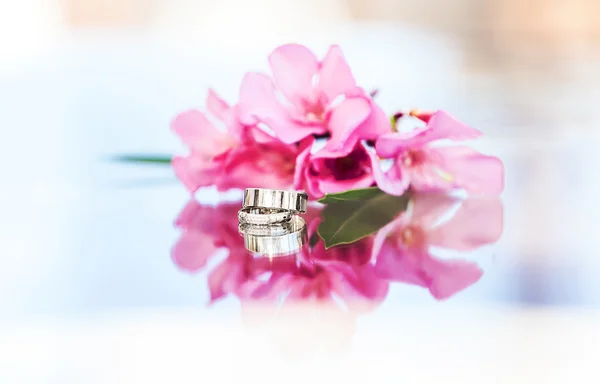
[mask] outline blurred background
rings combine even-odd
[[[275,46],[293,41],[307,45],[321,55],[331,43],[340,43],[360,85],[381,91],[376,100],[390,114],[404,108],[444,109],[487,134],[478,145],[484,151],[501,157],[506,164],[505,233],[500,243],[477,259],[487,268],[485,278],[470,292],[439,305],[421,291],[397,289],[375,314],[357,326],[354,346],[341,357],[318,357],[308,366],[324,380],[363,378],[378,382],[514,382],[572,382],[595,377],[600,335],[598,225],[600,114],[600,2],[591,0],[107,0],[0,0],[0,275],[0,383],[48,383],[227,382],[231,380],[274,381],[296,368],[256,335],[240,331],[237,303],[206,310],[205,282],[175,269],[168,252],[178,235],[171,224],[189,197],[168,169],[115,164],[109,157],[121,153],[173,154],[183,149],[168,127],[177,112],[202,105],[209,86],[234,103],[239,83],[246,70],[267,70],[267,55]],[[198,198],[212,203],[221,198],[215,191],[204,191]],[[266,373],[262,364],[271,359],[279,364]],[[393,370],[400,361],[403,373]]]

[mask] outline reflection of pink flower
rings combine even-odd
[[[341,297],[347,297],[350,305],[357,303],[362,304],[370,302],[378,303],[386,297],[388,292],[389,283],[375,274],[374,265],[370,263],[370,257],[372,252],[373,242],[373,236],[349,245],[342,245],[326,250],[321,240],[312,250],[311,258],[318,265],[337,273],[331,275],[332,281],[332,291]]]
[[[232,294],[244,302],[289,303],[316,302],[334,305],[341,300],[345,307],[353,311],[371,308],[386,297],[390,280],[427,287],[436,298],[445,298],[477,281],[482,272],[475,264],[463,261],[448,261],[438,260],[430,254],[429,245],[462,251],[468,251],[497,240],[502,229],[502,208],[498,200],[470,199],[463,201],[447,196],[436,194],[420,194],[415,196],[410,210],[372,236],[348,245],[337,246],[327,250],[320,239],[313,247],[307,246],[297,254],[284,257],[256,257],[245,249],[243,237],[239,234],[237,214],[239,203],[224,203],[217,206],[205,206],[193,201],[183,209],[175,224],[183,232],[172,250],[173,261],[183,270],[197,272],[205,268],[211,258],[220,253],[225,258],[208,271],[208,286],[212,302]],[[309,239],[315,234],[320,221],[320,208],[310,207],[305,216]],[[437,223],[455,205],[460,203],[459,209],[449,221]]]
[[[461,123],[446,113],[439,111],[432,116],[422,115],[427,122],[426,126],[407,133],[398,132],[385,134],[379,137],[376,143],[377,154],[383,158],[393,159],[392,167],[384,174],[380,169],[375,169],[375,176],[378,186],[389,194],[400,195],[410,186],[415,191],[437,191],[461,188],[472,194],[497,194],[503,190],[503,164],[498,158],[484,155],[467,146],[435,146],[436,142],[443,139],[458,140],[472,139],[481,136],[480,132]]]
[[[502,205],[498,199],[467,199],[461,203],[456,213],[446,222],[438,223],[459,200],[445,195],[435,194],[419,194],[414,197],[411,211],[401,214],[397,219],[380,230],[376,235],[373,250],[373,256],[376,260],[375,271],[381,278],[427,287],[433,296],[439,299],[445,299],[476,282],[483,273],[476,264],[460,260],[449,261],[436,258],[431,255],[429,247],[434,246],[461,251],[469,251],[498,240],[502,231]]]
[[[359,303],[363,306],[371,301],[379,302],[387,295],[388,283],[375,275],[373,265],[369,263],[373,244],[372,237],[353,244],[325,250],[322,242],[317,243],[314,248],[305,247],[299,254],[270,259],[266,257],[254,257],[245,249],[243,239],[238,232],[237,203],[227,203],[216,206],[205,206],[193,201],[186,205],[176,221],[176,226],[182,230],[182,234],[172,251],[172,258],[180,268],[193,272],[197,272],[205,268],[209,260],[220,249],[228,251],[226,258],[208,272],[208,285],[212,302],[230,294],[237,296],[243,301],[268,301],[284,298],[290,302],[312,300],[328,303],[334,297],[340,298],[350,306]],[[310,207],[305,216],[310,235],[314,234],[320,220],[318,208]]]
[[[244,249],[243,239],[239,237],[237,221],[237,212],[240,204],[221,204],[217,206],[210,206],[202,205],[194,201],[190,201],[181,212],[175,222],[175,226],[182,230],[182,234],[172,250],[172,257],[177,266],[185,270],[196,272],[203,268],[207,262],[219,248],[234,249]]]
[[[172,162],[176,174],[191,193],[195,192],[199,187],[216,185],[219,190],[250,187],[289,188],[292,184],[296,160],[301,150],[308,150],[312,141],[303,143],[299,146],[287,145],[255,128],[241,125],[238,120],[237,107],[230,107],[211,90],[207,99],[207,108],[214,119],[222,123],[222,127],[215,126],[204,113],[194,110],[182,113],[173,121],[172,128],[190,148],[190,154],[184,157],[175,157]]]
[[[248,278],[246,268],[251,258],[245,249],[243,240],[238,233],[237,212],[240,204],[232,203],[221,204],[215,207],[202,205],[193,200],[184,207],[174,224],[183,231],[181,236],[172,249],[172,259],[181,269],[196,273],[205,268],[208,261],[221,249],[228,251],[227,258],[208,273],[208,284],[212,302],[228,294],[233,294],[239,291]]]
[[[298,255],[298,264],[296,270],[274,271],[265,283],[257,285],[253,291],[248,291],[249,299],[268,299],[272,300],[282,298],[289,302],[316,301],[323,303],[334,303],[334,298],[341,299],[350,309],[357,309],[365,307],[371,307],[373,303],[378,303],[384,299],[388,292],[389,283],[375,274],[373,264],[369,263],[374,239],[370,237],[349,245],[345,245],[326,250],[322,241],[318,242],[312,249],[306,248]],[[321,219],[315,217],[314,222],[308,222],[309,237],[313,235]]]
[[[240,90],[240,108],[242,120],[251,125],[262,123],[268,125],[283,142],[290,144],[301,140],[309,136],[326,134],[331,135],[323,151],[332,152],[348,153],[360,139],[374,139],[383,133],[391,130],[390,123],[383,111],[374,103],[369,95],[359,88],[338,46],[332,46],[323,60],[319,61],[309,49],[300,45],[290,44],[279,47],[270,54],[269,60],[274,82],[265,75],[257,73],[248,73],[243,80]],[[287,102],[281,103],[278,92],[282,93]]]
[[[308,155],[297,165],[294,183],[295,188],[307,191],[311,198],[317,199],[322,197],[327,193],[336,193],[354,189],[370,187],[374,184],[374,179],[372,170],[373,166],[373,162],[378,160],[373,155],[369,153],[361,143],[357,143],[350,153],[344,156],[339,156],[331,157],[331,153],[319,153],[315,155]]]
[[[341,262],[328,264],[317,263],[311,264],[301,264],[294,273],[281,273],[273,274],[268,282],[256,288],[247,299],[263,299],[268,298],[272,299],[283,298],[287,301],[293,302],[316,301],[323,303],[333,303],[336,298],[342,301],[350,308],[369,306],[373,302],[377,303],[383,300],[387,294],[389,283],[375,275],[373,265],[353,266]]]

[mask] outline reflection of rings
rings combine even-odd
[[[287,228],[287,231],[279,235],[266,234],[268,235],[258,235],[251,231],[244,231],[240,224],[240,231],[244,237],[245,248],[251,252],[266,256],[280,256],[292,254],[298,252],[307,242],[307,233],[305,220],[295,214],[287,225],[279,225],[278,227]],[[268,226],[264,229],[271,227],[272,226]]]
[[[238,218],[240,223],[244,223],[258,225],[266,225],[289,222],[293,214],[289,210],[251,207],[244,207],[238,213]]]
[[[266,208],[283,209],[302,213],[306,212],[308,199],[308,195],[304,192],[277,190],[254,188],[249,188],[244,191],[243,206],[246,207],[259,207]]]

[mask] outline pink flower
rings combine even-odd
[[[331,46],[323,61],[319,61],[309,49],[300,45],[290,44],[279,47],[270,54],[269,60],[274,82],[264,74],[248,73],[243,80],[240,89],[240,117],[247,125],[266,124],[285,143],[291,144],[313,135],[324,135],[330,137],[323,151],[348,154],[359,140],[375,139],[383,133],[391,131],[391,125],[384,112],[374,103],[369,94],[357,87],[356,82],[338,46]],[[286,100],[282,102],[279,91]]]
[[[375,237],[372,256],[376,259],[375,273],[381,278],[417,285],[427,288],[436,299],[445,299],[478,281],[484,272],[474,263],[461,260],[444,260],[434,257],[430,251],[430,245],[459,251],[469,251],[498,240],[502,232],[502,205],[498,199],[470,198],[461,203],[456,213],[446,222],[438,223],[460,200],[446,195],[436,194],[418,194],[414,197],[411,209],[400,215],[397,219],[380,230]]]
[[[472,139],[481,136],[480,132],[461,123],[445,112],[439,111],[431,116],[424,115],[423,121],[428,121],[425,127],[416,129],[408,133],[390,133],[380,136],[376,143],[377,154],[381,157],[394,160],[391,167],[385,174],[378,168],[374,169],[377,185],[388,194],[401,195],[409,186],[415,191],[439,191],[460,188],[471,194],[497,194],[503,190],[503,165],[500,159],[482,154],[467,146],[445,146],[437,145],[441,139],[462,140]]]
[[[361,143],[357,143],[350,153],[341,156],[329,153],[320,153],[313,155],[307,154],[298,160],[294,181],[294,188],[308,191],[310,198],[317,199],[322,197],[327,193],[335,193],[342,192],[353,189],[364,188],[372,186],[375,182],[373,174],[373,164],[378,161],[375,155],[368,152],[366,148]]]
[[[299,146],[285,144],[273,137],[266,134],[255,127],[239,124],[237,108],[229,106],[210,90],[207,100],[207,108],[214,119],[223,123],[220,127],[215,126],[204,113],[194,110],[182,113],[173,121],[172,128],[190,148],[190,154],[183,157],[175,157],[172,162],[175,173],[191,193],[203,186],[215,186],[221,191],[235,188],[260,187],[286,189],[291,187],[295,168],[296,158],[300,152],[313,144],[310,140]]]

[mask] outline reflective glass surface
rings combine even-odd
[[[168,127],[173,116],[182,109],[200,105],[208,85],[218,86],[224,97],[234,98],[244,70],[261,67],[267,51],[197,44],[193,50],[146,35],[125,34],[118,38],[90,32],[69,40],[34,64],[0,73],[0,154],[0,378],[2,383],[241,382],[282,382],[365,380],[378,383],[437,382],[450,375],[464,382],[510,382],[531,375],[541,382],[566,371],[571,379],[588,368],[597,354],[600,295],[597,223],[598,203],[598,120],[590,114],[565,115],[554,109],[536,113],[515,112],[495,85],[460,69],[452,49],[410,29],[362,27],[339,38],[364,85],[380,88],[379,101],[387,111],[406,105],[443,106],[486,133],[476,146],[503,159],[506,171],[506,189],[497,199],[439,195],[416,197],[408,211],[383,230],[353,243],[327,249],[315,235],[324,208],[312,200],[299,228],[265,233],[238,226],[243,191],[220,192],[206,187],[191,197],[168,166],[128,164],[113,160],[121,153],[176,153],[184,149]],[[397,49],[381,49],[374,41],[396,44]],[[554,363],[564,361],[571,364],[560,373]],[[428,73],[408,78],[401,73],[419,73],[426,65]],[[371,70],[375,56],[382,70]],[[590,88],[578,83],[582,93]]]

